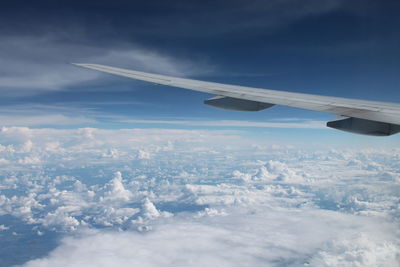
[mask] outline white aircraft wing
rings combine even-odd
[[[327,126],[333,128],[360,134],[384,136],[394,134],[400,131],[400,104],[384,102],[360,100],[345,98],[315,95],[257,88],[201,81],[197,80],[173,77],[107,66],[103,65],[93,64],[71,63],[78,66],[112,74],[153,83],[188,89],[218,95],[206,101],[203,103],[213,106],[226,109],[242,111],[257,111],[277,105],[281,105],[309,110],[325,112],[340,115],[338,119],[328,122]]]

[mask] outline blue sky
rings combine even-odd
[[[3,125],[10,126],[14,121],[16,126],[67,128],[87,127],[116,128],[156,127],[161,128],[218,128],[241,129],[252,135],[280,140],[284,135],[287,141],[331,140],[343,144],[358,142],[369,143],[371,139],[322,128],[325,122],[336,117],[333,115],[281,107],[256,113],[240,113],[214,109],[201,103],[211,95],[174,88],[153,85],[85,70],[70,66],[67,62],[99,63],[204,80],[281,90],[374,100],[400,102],[399,53],[398,48],[400,38],[397,33],[400,22],[397,17],[399,5],[396,1],[347,1],[337,0],[317,1],[292,1],[229,1],[176,1],[166,3],[162,1],[139,2],[125,1],[75,1],[37,1],[30,3],[15,1],[5,4],[1,11],[2,39],[0,56],[5,63],[1,68],[0,88],[3,92],[2,104]],[[204,121],[216,121],[237,120],[236,126],[217,126],[207,125]],[[395,136],[371,142],[394,144],[400,140]],[[240,125],[240,121],[273,124],[253,127]],[[183,123],[173,124],[177,121],[202,121],[202,126]],[[287,122],[286,127],[272,126],[276,122]],[[305,122],[303,130],[292,125]],[[168,121],[170,123],[157,123],[152,121]]]

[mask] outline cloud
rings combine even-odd
[[[144,265],[174,265],[203,264],[206,260],[209,265],[328,265],[332,263],[369,266],[380,265],[389,266],[398,259],[399,237],[396,231],[399,214],[398,199],[399,149],[370,148],[366,149],[318,149],[254,142],[233,131],[136,129],[32,129],[25,127],[2,127],[0,133],[0,189],[0,214],[19,219],[28,232],[47,234],[58,233],[64,237],[60,245],[47,256],[31,255],[37,258],[26,266],[55,266],[66,262],[77,265],[132,265],[140,261]],[[12,235],[11,231],[1,231],[5,235]],[[9,228],[13,224],[4,222]]]
[[[97,112],[86,103],[79,105],[71,103],[69,106],[62,104],[45,105],[37,104],[27,104],[9,105],[0,106],[0,127],[9,126],[50,126],[85,125],[93,125],[99,123],[97,119],[102,113]]]
[[[101,75],[97,72],[85,70],[69,64],[69,62],[97,63],[155,72],[179,76],[184,76],[208,72],[214,68],[205,62],[192,62],[186,59],[181,59],[161,53],[155,50],[143,48],[132,43],[114,43],[107,46],[100,46],[79,42],[73,43],[60,41],[55,32],[47,35],[39,36],[4,36],[0,45],[0,55],[3,63],[0,67],[0,72],[4,75],[0,76],[0,89],[4,96],[19,96],[34,95],[39,93],[66,90],[72,87],[90,83],[102,76],[101,82],[105,83],[111,76]],[[75,37],[79,39],[80,35]]]
[[[183,77],[193,75],[202,75],[213,72],[217,68],[203,59],[203,61],[194,62],[188,59],[177,58],[167,54],[163,54],[154,50],[142,48],[133,44],[125,45],[123,44],[119,46],[128,46],[124,48],[111,48],[102,55],[94,58],[86,59],[92,62],[102,64],[131,68],[135,68],[139,70],[148,71],[169,75]]]
[[[104,197],[101,198],[101,201],[110,201],[108,200],[117,201],[122,201],[126,202],[130,200],[132,196],[132,193],[128,190],[126,190],[122,182],[122,177],[121,172],[116,172],[114,177],[106,186],[107,188],[104,194]]]
[[[46,115],[27,115],[23,116],[13,115],[0,115],[0,126],[42,126],[49,125],[53,126],[62,125],[83,125],[92,124],[96,123],[96,120],[81,116],[76,117],[68,116],[61,114],[50,114]]]
[[[42,37],[16,36],[11,37],[5,36],[0,46],[1,50],[0,54],[4,63],[0,70],[4,74],[0,79],[0,87],[4,96],[15,96],[36,94],[38,92],[59,90],[65,87],[73,84],[90,80],[95,78],[99,75],[95,73],[89,73],[83,74],[67,64],[68,58],[83,52],[75,46],[68,47],[68,44],[60,44],[50,38]]]
[[[4,231],[9,229],[10,228],[2,224],[1,226],[0,224],[0,231]]]
[[[117,118],[118,121],[125,123],[133,124],[137,124],[170,125],[198,126],[207,127],[245,127],[268,128],[294,128],[317,129],[326,129],[324,121],[317,121],[301,119],[290,119],[290,121],[283,119],[282,122],[270,121],[265,122],[249,121],[223,120],[206,120],[208,121],[195,120],[141,120]]]
[[[24,266],[139,266],[263,266],[267,265],[292,266],[315,264],[322,266],[331,266],[331,264],[374,266],[379,265],[396,266],[396,244],[379,235],[388,235],[395,227],[374,221],[334,212],[324,212],[308,210],[294,211],[281,211],[273,209],[258,210],[224,216],[204,217],[194,221],[182,218],[154,226],[152,231],[141,233],[127,231],[122,233],[102,231],[81,232],[78,236],[63,239],[60,246],[46,257],[28,262]],[[353,236],[355,227],[362,237]],[[342,255],[344,250],[348,255]]]
[[[376,266],[383,265],[395,267],[398,263],[400,259],[400,254],[395,251],[399,248],[394,244],[385,242],[377,243],[375,238],[363,233],[357,235],[351,240],[335,240],[326,244],[316,255],[312,257],[309,263],[312,266],[341,266],[352,264],[352,265],[369,266]]]
[[[150,125],[154,125],[157,127],[164,127],[165,125],[206,127],[245,128],[284,128],[307,129],[326,129],[326,122],[317,120],[298,118],[288,118],[274,119],[266,121],[249,121],[227,120],[200,120],[196,118],[168,119],[150,120],[138,119],[134,119],[130,116],[122,115],[111,115],[92,107],[89,103],[81,103],[77,102],[67,106],[65,104],[55,105],[28,104],[24,105],[15,105],[11,108],[7,106],[0,108],[0,126],[46,126],[69,125],[86,125],[97,126],[104,122],[109,122],[122,124],[126,127],[136,126],[141,124]],[[145,103],[135,102],[131,103],[129,102],[123,104],[136,105],[142,105]],[[117,102],[111,104],[117,105],[122,104]]]

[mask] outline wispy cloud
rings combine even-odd
[[[106,64],[179,76],[184,76],[211,72],[214,68],[206,62],[193,62],[188,59],[180,59],[151,49],[147,49],[131,43],[115,43],[109,46],[97,46],[90,44],[76,43],[72,44],[58,41],[55,33],[40,37],[24,36],[3,37],[0,46],[0,55],[2,62],[0,69],[0,88],[3,96],[16,96],[33,95],[44,92],[65,90],[69,87],[79,85],[102,77],[103,81],[112,76],[101,75],[97,72],[87,70],[68,64],[68,62],[85,62]]]
[[[73,125],[78,126],[86,125],[87,126],[92,125],[97,122],[97,120],[94,115],[96,111],[90,108],[81,106],[50,105],[32,104],[28,104],[22,105],[18,105],[4,106],[0,108],[0,126],[46,126],[48,127]]]
[[[96,120],[83,116],[69,116],[61,114],[49,114],[47,115],[28,115],[20,116],[14,115],[8,116],[0,115],[0,126],[55,126],[76,125],[91,125],[97,122]]]
[[[290,118],[289,120],[281,119],[281,121],[266,121],[262,122],[256,121],[250,121],[228,120],[204,120],[200,121],[195,119],[191,120],[146,120],[124,119],[119,120],[119,122],[130,124],[149,124],[156,125],[158,124],[163,125],[192,126],[215,127],[246,127],[269,128],[293,128],[316,129],[326,129],[324,121],[297,119]]]
[[[150,105],[152,104],[132,101],[113,101],[101,103],[91,102],[85,102],[78,102],[56,105],[30,104],[9,106],[0,108],[0,126],[38,126],[81,125],[100,127],[102,122],[117,124],[119,128],[140,128],[144,124],[162,128],[167,125],[180,127],[184,126],[191,127],[246,128],[252,127],[257,128],[287,128],[310,129],[326,129],[325,125],[325,121],[297,118],[282,118],[265,121],[217,120],[200,120],[194,117],[179,118],[147,119],[134,119],[130,116],[124,115],[114,115],[98,109],[99,105]]]

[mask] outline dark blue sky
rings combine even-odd
[[[6,1],[0,11],[0,56],[2,60],[0,86],[3,93],[1,114],[22,125],[21,117],[26,117],[26,126],[79,127],[85,126],[110,127],[144,127],[149,124],[128,123],[127,118],[138,120],[235,120],[265,122],[277,119],[297,121],[301,119],[324,121],[331,119],[332,115],[280,107],[257,113],[240,113],[217,110],[203,105],[202,101],[210,96],[199,93],[149,84],[100,74],[70,66],[66,62],[100,63],[186,77],[265,88],[384,101],[400,102],[400,54],[399,17],[400,6],[399,1],[289,0],[255,1],[98,1]],[[54,113],[66,117],[65,124],[51,118],[46,122],[41,122]],[[329,136],[339,133],[322,130],[312,130]],[[278,130],[279,135],[289,133],[292,129]],[[278,131],[263,127],[261,131]],[[162,127],[177,127],[165,123]]]

